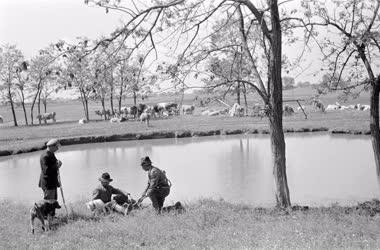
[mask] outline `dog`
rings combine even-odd
[[[30,211],[30,221],[31,231],[33,235],[35,230],[34,227],[34,221],[37,217],[41,222],[43,231],[49,231],[51,226],[52,219],[55,214],[55,209],[57,209],[61,208],[57,200],[42,200],[42,201],[35,203],[34,204]],[[46,218],[46,222],[45,224],[45,220]]]
[[[114,205],[114,202],[109,202],[105,203],[101,200],[100,199],[96,199],[86,203],[87,208],[91,211],[93,216],[98,215],[105,215],[110,214]]]

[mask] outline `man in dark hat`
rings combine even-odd
[[[109,173],[105,172],[100,176],[99,180],[101,184],[93,191],[92,196],[92,200],[96,200],[100,199],[105,205],[113,209],[114,210],[123,214],[127,214],[128,212],[124,206],[123,206],[126,202],[126,205],[130,203],[130,201],[128,198],[129,193],[125,193],[122,191],[110,185],[110,183],[114,180],[110,177]],[[112,201],[111,199],[113,194],[116,195]]]
[[[151,161],[149,157],[147,155],[141,159],[141,165],[143,170],[148,172],[148,183],[146,188],[142,194],[141,198],[137,201],[140,203],[148,196],[152,202],[152,204],[157,213],[161,213],[162,208],[166,197],[170,194],[170,182],[167,178],[164,171],[163,171],[158,168],[153,166]]]
[[[40,158],[41,172],[39,182],[39,186],[43,191],[45,201],[46,200],[57,200],[57,188],[60,187],[59,173],[59,169],[63,163],[56,158],[54,153],[59,149],[60,144],[57,139],[52,139],[47,142],[47,150],[42,154]]]

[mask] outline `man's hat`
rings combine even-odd
[[[152,163],[149,157],[148,156],[144,156],[146,157],[141,158],[141,165],[146,164],[151,164]]]
[[[50,140],[46,143],[46,146],[49,146],[47,147],[56,145],[60,146],[59,140],[54,138]]]
[[[111,182],[114,180],[110,177],[109,173],[105,172],[106,173],[103,173],[99,179],[99,181],[104,182]]]

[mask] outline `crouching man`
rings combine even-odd
[[[165,172],[158,168],[152,165],[151,159],[147,156],[141,159],[141,166],[143,170],[148,172],[148,183],[146,188],[139,199],[137,204],[139,204],[147,197],[149,197],[151,201],[154,208],[158,214],[160,214],[166,197],[170,194],[170,186],[171,186],[170,182],[167,178]]]
[[[110,211],[115,211],[124,215],[128,214],[128,205],[132,202],[128,198],[129,193],[125,193],[122,191],[110,185],[113,180],[107,172],[102,174],[99,180],[101,184],[93,191],[92,196],[92,200],[86,204],[89,209],[93,212],[102,212],[107,213]],[[112,195],[116,195],[113,200]]]

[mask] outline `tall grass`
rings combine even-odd
[[[244,205],[235,205],[223,201],[202,200],[186,205],[186,212],[181,214],[171,213],[157,216],[150,208],[142,210],[134,211],[128,216],[113,214],[103,217],[92,217],[82,203],[70,204],[71,212],[67,221],[63,208],[60,212],[53,231],[46,232],[38,229],[34,235],[30,233],[28,223],[29,209],[23,205],[2,201],[0,205],[0,249],[141,249],[245,249],[250,248],[321,249],[342,248],[347,249],[370,248],[376,249],[380,248],[380,216],[361,212],[355,208],[349,208],[337,206],[318,208],[311,208],[305,211],[285,211],[273,209],[256,208]]]

